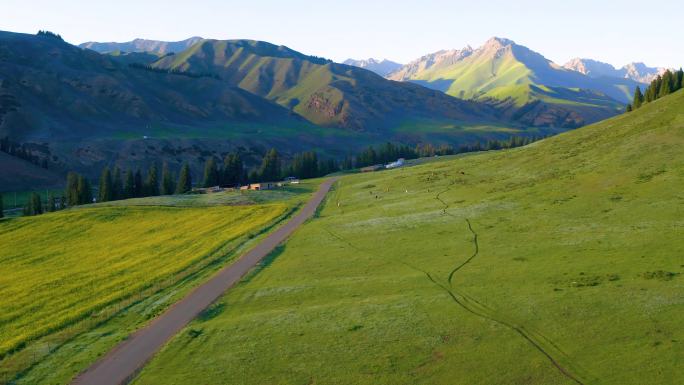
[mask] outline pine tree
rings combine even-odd
[[[219,184],[219,173],[217,168],[216,161],[214,157],[210,157],[205,163],[203,183],[203,187],[211,187],[215,186]]]
[[[630,112],[632,112],[633,109],[631,104],[628,103],[625,110],[627,113]]]
[[[53,193],[51,192],[49,192],[47,201],[46,210],[48,212],[53,212],[57,210],[56,204],[56,200]]]
[[[123,194],[123,199],[127,199],[135,197],[135,178],[132,170],[128,169],[126,173],[126,178],[124,183]]]
[[[0,218],[3,218],[4,216],[4,206],[2,194],[0,194]]]
[[[278,154],[276,150],[272,147],[266,154],[263,159],[259,172],[259,176],[262,181],[274,181],[280,178],[281,174],[281,170],[280,159]]]
[[[123,199],[123,183],[122,178],[121,171],[119,167],[115,167],[114,172],[112,178],[112,200],[118,200]]]
[[[23,216],[31,216],[38,215],[43,213],[42,204],[40,196],[38,193],[31,193],[27,202],[23,210]]]
[[[161,195],[170,195],[174,193],[175,189],[175,182],[173,176],[168,167],[168,163],[164,162],[162,172]]]
[[[229,186],[235,186],[241,183],[244,179],[244,168],[242,160],[239,153],[230,153],[224,160],[223,174],[222,178],[222,184]]]
[[[67,180],[65,192],[66,202],[68,206],[75,206],[79,204],[78,186],[78,174],[73,172],[69,172],[67,176]]]
[[[107,202],[113,200],[112,176],[109,167],[105,167],[102,172],[99,183],[98,198],[98,202]]]
[[[644,97],[639,86],[637,86],[634,93],[633,103],[631,107],[634,109],[636,109],[640,108],[644,101]]]
[[[144,195],[144,187],[142,173],[140,169],[137,169],[135,174],[134,177],[134,197],[143,197]]]
[[[676,74],[676,81],[675,90],[678,90],[683,88],[684,86],[684,71],[681,67],[680,69]]]
[[[186,162],[182,167],[180,171],[176,189],[176,194],[183,194],[191,191],[192,187],[191,175],[189,166]]]
[[[156,164],[153,163],[148,171],[147,177],[145,185],[146,195],[149,196],[156,196],[160,195],[160,191],[158,179],[158,173]]]
[[[673,90],[673,79],[672,74],[670,70],[667,70],[663,75],[662,80],[658,94],[658,98],[666,96],[670,94]]]
[[[89,180],[83,176],[79,174],[78,179],[77,189],[78,193],[78,204],[87,204],[92,203],[92,189]]]

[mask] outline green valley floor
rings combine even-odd
[[[132,382],[137,385],[234,384],[671,384],[684,382],[681,364],[684,359],[684,277],[684,107],[684,92],[679,92],[625,115],[517,149],[472,155],[395,170],[341,177],[318,216],[303,226],[284,246],[169,343]]]

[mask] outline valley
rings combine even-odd
[[[617,384],[632,383],[669,384],[676,380],[680,349],[681,287],[681,190],[684,165],[678,149],[684,139],[683,92],[679,92],[630,114],[513,150],[463,156],[403,169],[340,178],[319,217],[306,225],[266,263],[257,275],[251,276],[215,304],[210,317],[197,319],[182,332],[144,369],[134,384],[167,384],[215,383],[228,376],[243,384],[319,382],[391,384],[400,383],[492,383],[558,384]]]
[[[670,385],[684,382],[684,236],[684,58],[678,49],[678,5],[668,0],[657,4],[577,2],[426,2],[406,4],[391,1],[291,2],[110,2],[5,0],[0,37],[0,385],[462,385]]]

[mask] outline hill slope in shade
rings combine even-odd
[[[205,156],[223,153],[239,144],[250,147],[261,141],[262,145],[274,144],[294,132],[323,134],[320,130],[279,105],[210,76],[190,76],[159,73],[129,67],[110,56],[72,46],[55,38],[0,32],[0,137],[7,136],[16,143],[35,143],[36,155],[50,159],[50,168],[63,171],[72,169],[95,173],[106,164],[116,164],[122,167],[147,167],[150,161],[168,161],[175,167],[188,160],[198,173]],[[290,146],[296,149],[309,148],[307,138]],[[215,138],[232,139],[220,141]]]
[[[406,65],[387,77],[393,80],[414,82],[460,98],[488,101],[509,112],[508,116],[527,124],[575,127],[612,116],[622,110],[622,104],[628,101],[637,83],[627,79],[611,78],[596,79],[558,66],[537,53],[508,39],[493,38],[477,49],[467,47],[461,50],[442,51],[426,56]]]
[[[200,37],[193,37],[180,41],[172,42],[142,39],[135,39],[131,41],[119,43],[117,42],[86,42],[79,45],[79,47],[89,49],[100,53],[123,52],[144,52],[162,55],[183,51],[203,39]]]
[[[181,53],[163,58],[153,64],[155,68],[215,73],[230,84],[271,100],[290,109],[315,124],[361,130],[375,130],[392,127],[407,119],[423,118],[436,120],[479,121],[494,120],[495,111],[487,106],[452,98],[435,91],[411,84],[391,82],[371,72],[356,67],[335,63],[319,58],[305,55],[285,47],[259,41],[241,40],[205,40]]]
[[[384,77],[402,67],[402,64],[391,61],[386,59],[380,60],[372,58],[363,60],[347,59],[342,64],[354,66],[366,69],[371,71],[379,75]]]
[[[47,170],[25,160],[0,152],[0,192],[29,190],[38,187],[43,188],[57,188],[62,186],[64,181],[63,174]]]
[[[518,149],[459,157],[408,168],[342,177],[319,216],[301,228],[263,267],[217,301],[216,305],[175,337],[141,372],[134,385],[216,383],[228,376],[242,384],[284,383],[397,384],[637,384],[668,385],[682,382],[684,300],[681,295],[683,276],[682,210],[684,178],[684,90],[627,114]]]

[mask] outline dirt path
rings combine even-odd
[[[508,328],[517,333],[548,359],[560,372],[564,376],[579,385],[586,385],[581,379],[567,368],[563,366],[555,356],[562,356],[567,358],[567,354],[560,349],[556,344],[538,331],[528,330],[523,326],[514,323],[504,319],[500,316],[496,316],[493,310],[470,296],[460,291],[453,287],[452,282],[455,273],[472,261],[479,253],[478,234],[475,232],[469,219],[466,217],[467,226],[473,237],[474,251],[472,255],[453,269],[447,277],[448,287],[440,283],[431,276],[428,272],[412,266],[415,269],[421,271],[436,285],[448,293],[454,302],[464,309],[472,314],[499,324]],[[449,204],[441,198],[441,195],[449,191],[456,181],[452,181],[444,190],[438,193],[435,197],[444,207],[442,213],[455,218],[458,218],[448,212]],[[545,348],[541,345],[547,345],[552,349]],[[553,355],[550,349],[556,350]]]
[[[144,328],[133,334],[72,381],[72,385],[119,385],[131,379],[164,344],[227,290],[235,284],[263,258],[290,235],[303,223],[313,215],[336,179],[332,178],[322,182],[319,189],[298,214],[229,266],[223,268],[205,283],[195,289]]]

